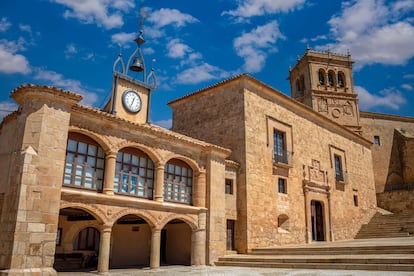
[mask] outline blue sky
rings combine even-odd
[[[381,1],[377,0],[326,1],[308,0],[218,0],[214,1],[170,0],[149,1],[131,0],[20,0],[16,1],[0,1],[0,118],[17,107],[8,95],[14,88],[24,83],[45,84],[67,89],[84,96],[83,104],[102,108],[110,93],[113,63],[121,49],[125,60],[135,50],[134,40],[139,30],[139,18],[143,18],[143,29],[146,42],[142,47],[147,68],[155,58],[154,66],[158,82],[158,86],[151,99],[151,122],[167,127],[171,124],[171,111],[166,103],[179,97],[241,73],[247,73],[290,96],[290,86],[286,79],[289,69],[306,50],[307,44],[312,49],[346,54],[349,49],[354,61],[354,86],[359,95],[361,110],[409,116],[414,116],[414,0]]]

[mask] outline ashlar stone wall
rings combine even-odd
[[[323,120],[302,108],[294,109],[290,106],[286,107],[285,99],[263,93],[258,86],[247,86],[244,93],[246,116],[246,166],[247,176],[246,181],[248,213],[248,222],[249,248],[274,244],[302,243],[309,242],[309,204],[312,199],[320,201],[324,203],[326,240],[347,239],[353,238],[359,229],[362,222],[367,222],[375,210],[376,203],[372,169],[371,152],[367,141],[359,140],[356,136]],[[273,145],[272,137],[274,129],[282,130],[286,135],[287,143],[287,151],[292,153],[289,166],[284,171],[273,169],[272,155]],[[345,183],[337,183],[335,179],[334,154],[341,156],[345,178]],[[289,219],[288,235],[284,232],[278,231],[277,223],[279,215],[287,215]],[[280,193],[277,186],[278,178],[283,178],[287,180],[287,194]],[[304,180],[320,186],[304,192]],[[358,206],[354,206],[354,196],[358,197]]]
[[[1,273],[8,274],[40,273],[47,274],[54,274],[53,265],[60,198],[64,159],[66,147],[66,140],[71,108],[77,101],[81,100],[81,96],[48,87],[38,87],[28,85],[17,89],[12,93],[12,97],[20,106],[18,117],[9,125],[19,128],[18,133],[14,131],[6,132],[2,131],[1,148],[9,151],[10,167],[2,166],[2,175],[9,176],[3,180],[1,187],[5,195],[3,204],[0,228],[1,233],[0,240],[1,246],[0,265]],[[12,134],[19,134],[13,139]],[[6,118],[5,124],[9,123]]]
[[[248,76],[242,75],[170,103],[173,110],[174,121],[173,130],[227,147],[232,150],[232,158],[240,164],[237,187],[236,247],[239,253],[243,253],[254,247],[311,242],[311,213],[310,206],[312,199],[321,202],[324,208],[325,240],[352,239],[362,224],[367,222],[375,212],[376,203],[370,146],[370,142],[275,90]],[[274,128],[284,132],[286,136],[286,150],[290,152],[289,165],[274,164],[272,157]],[[344,171],[347,177],[345,183],[336,183],[333,159],[334,154],[341,156]],[[286,179],[287,194],[279,193],[277,185],[278,178]],[[358,206],[354,206],[354,195],[358,200]]]
[[[373,164],[376,190],[377,193],[383,193],[387,184],[398,184],[395,182],[403,182],[403,172],[399,170],[395,171],[395,164],[401,164],[400,158],[402,158],[403,153],[400,151],[396,141],[395,130],[401,131],[407,133],[409,138],[410,133],[414,133],[414,118],[395,116],[390,115],[366,112],[361,112],[361,119],[360,121],[363,131],[362,135],[367,139],[374,142],[374,136],[378,136],[380,144],[379,145],[375,144],[372,147]],[[404,164],[412,163],[410,157],[413,154],[406,151],[407,155]]]

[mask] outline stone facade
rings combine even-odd
[[[414,161],[413,144],[414,138],[414,118],[412,118],[367,112],[361,112],[361,125],[363,129],[363,136],[367,139],[374,141],[374,135],[378,142],[372,146],[372,152],[374,165],[376,190],[378,194],[386,190],[393,190],[393,186],[414,183],[413,173]]]
[[[173,130],[203,140],[233,149],[231,158],[240,164],[237,186],[238,209],[236,225],[236,247],[239,252],[248,252],[251,248],[284,244],[312,242],[312,201],[321,202],[324,210],[323,215],[324,240],[352,239],[360,227],[360,223],[367,222],[375,212],[376,205],[370,146],[370,142],[287,97],[246,75],[241,76],[169,103],[173,110]],[[286,148],[289,155],[287,164],[277,163],[272,159],[274,129],[286,134]],[[342,156],[347,179],[341,183],[335,180],[334,154]],[[280,178],[285,179],[287,184],[287,193],[279,193],[277,183]],[[287,218],[284,228],[278,225],[280,218]],[[359,205],[354,207],[354,195],[358,198]]]
[[[80,105],[81,95],[48,86],[24,85],[14,89],[11,96],[19,105],[18,110],[4,118],[0,126],[0,230],[0,274],[27,275],[54,275],[57,269],[96,267],[99,273],[105,273],[110,268],[133,266],[156,268],[163,264],[205,265],[213,263],[228,252],[248,253],[253,248],[354,238],[363,223],[367,223],[376,211],[376,194],[391,186],[411,184],[414,177],[412,161],[413,149],[414,119],[359,111],[357,97],[353,90],[351,57],[308,50],[290,73],[293,99],[247,75],[237,76],[171,102],[173,113],[173,129],[169,130],[149,124],[151,86],[115,71],[111,98],[102,110]],[[391,203],[404,197],[408,202],[412,197],[409,191],[403,194],[378,195],[379,203],[394,210],[413,207],[408,204],[395,206]],[[141,104],[139,111],[127,110],[125,94],[132,91]],[[372,144],[373,137],[379,135],[380,145]]]
[[[207,198],[207,193],[213,197],[219,197],[223,187],[216,184],[223,182],[226,169],[225,159],[231,152],[227,149],[213,145],[148,124],[138,124],[93,108],[75,105],[82,98],[78,95],[51,87],[27,85],[13,91],[12,96],[20,105],[20,110],[6,117],[1,126],[1,155],[8,158],[2,158],[1,169],[6,177],[1,179],[0,191],[2,203],[0,268],[2,273],[8,274],[29,273],[54,274],[55,256],[74,257],[70,252],[81,252],[84,256],[99,252],[98,271],[106,272],[110,264],[129,265],[128,260],[121,256],[131,246],[128,242],[120,247],[121,241],[113,248],[113,240],[122,239],[121,233],[131,218],[139,218],[138,225],[142,224],[140,237],[146,237],[147,251],[140,256],[148,266],[155,267],[160,265],[160,244],[164,238],[160,235],[165,228],[169,242],[165,250],[170,262],[197,265],[206,264],[206,248],[210,246],[206,238],[207,230],[209,237],[219,235],[219,240],[224,235],[221,228],[207,227],[207,206],[217,209],[214,204],[224,204],[224,193],[221,202]],[[65,164],[68,137],[87,137],[105,151],[105,176],[103,186],[90,189],[85,183],[80,186],[64,181],[64,172],[67,177],[68,159]],[[153,163],[155,173],[152,198],[146,199],[118,193],[114,190],[114,181],[117,153],[123,149],[135,149],[145,153]],[[193,185],[190,204],[182,204],[164,201],[164,169],[170,160],[178,160],[192,170]],[[76,250],[74,240],[81,229],[92,228],[99,230],[99,249]],[[187,244],[174,244],[181,236],[186,233]],[[58,231],[61,241],[56,245]],[[135,259],[132,263],[140,264],[140,259]],[[213,244],[221,241],[210,240]],[[223,249],[216,254],[222,254]]]

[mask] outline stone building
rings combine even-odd
[[[363,224],[368,222],[377,210],[376,192],[383,192],[387,185],[408,184],[412,179],[413,131],[414,119],[359,111],[357,96],[353,89],[351,57],[308,50],[290,72],[293,99],[246,74],[237,76],[170,102],[173,113],[172,131],[148,123],[151,91],[157,86],[153,71],[147,77],[140,47],[144,41],[141,36],[136,39],[138,46],[125,67],[120,56],[114,64],[112,97],[103,110],[79,104],[80,95],[54,87],[37,85],[23,85],[12,91],[11,96],[19,106],[18,110],[4,118],[0,126],[0,224],[0,274],[56,274],[55,270],[66,270],[93,267],[104,273],[110,268],[131,266],[156,268],[164,264],[202,265],[211,264],[229,251],[245,253],[255,247],[352,239]],[[143,81],[131,77],[131,71],[144,73]],[[386,166],[389,173],[382,172]]]

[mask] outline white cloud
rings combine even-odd
[[[175,27],[183,27],[190,23],[195,23],[199,20],[189,14],[181,13],[179,10],[175,9],[162,8],[161,10],[152,11],[148,8],[149,17],[145,20],[147,20],[153,24],[156,29],[164,27],[168,25],[171,25]]]
[[[229,74],[219,68],[206,63],[200,65],[184,70],[177,76],[176,82],[182,84],[195,84],[206,81],[228,77]]]
[[[128,44],[132,43],[137,36],[137,34],[133,32],[129,33],[123,32],[119,32],[121,33],[117,33],[111,36],[111,39],[112,43],[116,44],[125,48],[129,48],[129,46]]]
[[[269,53],[277,51],[275,44],[280,39],[285,39],[284,35],[280,32],[279,27],[276,21],[272,21],[267,24],[260,26],[248,33],[245,33],[238,37],[234,40],[233,45],[237,53],[240,57],[244,58],[245,62],[244,67],[246,71],[254,73],[254,72],[258,72],[264,67],[267,57]]]
[[[68,59],[73,58],[78,52],[77,48],[75,44],[68,44],[66,47],[65,52],[64,50],[65,56],[65,58]]]
[[[402,84],[401,87],[402,88],[406,90],[410,91],[414,90],[413,86],[409,84]]]
[[[189,46],[183,43],[182,43],[180,39],[171,39],[167,44],[167,52],[168,50],[167,56],[173,58],[184,58],[185,56],[193,51]]]
[[[9,22],[7,18],[3,17],[2,19],[1,17],[0,24],[0,32],[4,32],[8,30],[12,24]]]
[[[26,57],[22,55],[17,53],[17,51],[25,49],[23,45],[24,44],[21,40],[17,41],[10,41],[2,39],[0,42],[0,72],[8,74],[20,73],[21,74],[27,74],[31,72],[31,68],[30,67],[29,62]]]
[[[63,75],[56,72],[37,68],[35,71],[34,79],[43,81],[48,85],[56,86],[57,87],[72,91],[72,92],[81,94],[83,97],[82,103],[89,105],[93,105],[99,99],[96,93],[89,91],[83,87],[80,81],[71,79],[66,79]]]
[[[172,119],[169,119],[165,120],[161,120],[153,122],[154,125],[158,125],[159,126],[167,129],[171,129],[172,125]]]
[[[3,101],[1,102],[0,103],[0,122],[4,117],[12,112],[18,108],[17,104],[11,102]]]
[[[414,74],[406,74],[402,77],[405,79],[414,79]]]
[[[222,14],[227,14],[235,17],[239,17],[246,18],[256,16],[261,16],[267,14],[273,14],[283,12],[288,12],[296,9],[301,7],[305,2],[305,0],[240,0],[238,2],[238,6],[235,10],[231,10],[223,12]]]
[[[329,38],[325,35],[318,35],[318,36],[308,39],[309,38],[304,38],[299,41],[303,43],[308,43],[309,41],[314,42],[321,40],[326,40]]]
[[[21,31],[26,32],[30,34],[32,34],[32,30],[30,25],[19,24],[19,28]]]
[[[365,109],[368,110],[377,107],[383,107],[390,108],[395,110],[399,109],[401,105],[405,104],[407,101],[399,90],[391,89],[392,88],[385,89],[379,92],[379,95],[372,94],[368,92],[365,88],[359,86],[355,86],[354,88],[356,92],[359,96],[359,102],[361,109]]]
[[[64,5],[68,8],[64,13],[64,18],[75,18],[86,24],[96,24],[105,28],[106,29],[110,29],[120,27],[124,24],[123,17],[123,13],[126,13],[135,8],[134,0],[50,0],[53,2]]]
[[[414,10],[414,0],[404,0],[396,1],[387,5],[383,0],[352,0],[343,4],[343,9],[341,14],[334,16],[329,20],[330,32],[335,42],[330,44],[317,46],[315,49],[324,50],[328,47],[336,52],[345,53],[350,50],[355,61],[356,61],[355,67],[356,71],[366,65],[378,63],[380,64],[403,65],[414,56],[414,27],[410,22],[410,18],[404,18],[405,12]]]

